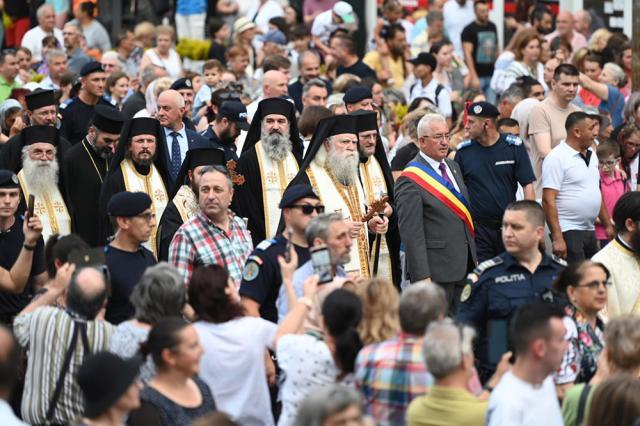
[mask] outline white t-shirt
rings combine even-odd
[[[437,95],[437,100],[436,98],[436,94],[439,83],[433,77],[430,82],[425,86],[423,87],[421,82],[417,81],[411,89],[409,102],[410,102],[419,97],[427,97],[435,103],[443,116],[447,118],[452,117],[452,109],[450,92],[444,85]]]
[[[259,2],[247,11],[246,17],[254,22],[264,35],[269,31],[269,21],[271,18],[284,16],[284,11],[280,4],[274,0],[268,0],[261,6]]]
[[[46,36],[51,34],[45,32],[40,26],[36,26],[25,33],[22,39],[21,46],[26,47],[32,52],[32,57],[34,61],[42,61],[42,41]],[[61,49],[64,45],[62,31],[57,28],[53,28],[53,35],[56,37]]]
[[[218,410],[228,413],[233,420],[244,426],[274,426],[274,421],[271,412],[271,405],[264,362],[265,350],[272,347],[277,325],[264,319],[245,316],[220,324],[198,321],[194,325],[198,334],[199,341],[204,350],[200,363],[199,376],[210,386]]]
[[[283,336],[278,343],[277,352],[278,365],[285,373],[285,380],[281,387],[282,411],[277,426],[287,426],[293,424],[301,402],[311,393],[314,388],[325,386],[335,383],[340,371],[336,366],[328,347],[325,342],[305,333],[298,335],[293,334]]]
[[[558,190],[558,195],[556,201],[560,227],[562,232],[573,230],[594,230],[595,220],[599,213],[601,201],[601,194],[599,185],[600,177],[598,169],[598,158],[590,148],[591,153],[588,167],[580,153],[562,141],[559,145],[552,149],[544,160],[542,167],[542,188],[548,188]]]
[[[474,3],[472,0],[466,0],[465,6],[460,6],[456,0],[448,0],[443,7],[443,17],[444,27],[454,47],[455,53],[460,57],[464,57],[462,46],[461,35],[464,28],[475,20]]]
[[[340,24],[333,23],[332,14],[332,8],[317,15],[316,16],[313,21],[311,30],[311,34],[320,38],[321,41],[326,44],[329,42],[329,37],[334,31],[340,27]]]
[[[547,377],[541,386],[534,386],[517,378],[509,370],[503,377],[492,393],[488,403],[488,407],[485,422],[485,426],[563,426],[563,420],[554,385],[551,376]]]
[[[165,59],[161,57],[156,53],[154,49],[148,49],[144,54],[144,56],[147,56],[153,64],[163,68],[166,70],[170,78],[175,80],[181,77],[183,71],[182,66],[181,58],[174,49],[169,49],[169,58]]]

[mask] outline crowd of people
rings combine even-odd
[[[632,47],[626,34],[609,30],[594,11],[551,11],[544,1],[516,1],[516,15],[494,23],[486,0],[388,0],[362,3],[377,10],[376,25],[368,29],[360,2],[325,0],[124,1],[122,30],[115,30],[111,6],[94,0],[0,1],[3,31],[0,58],[0,425],[293,425],[547,425],[634,426],[640,420],[640,92],[631,91]],[[496,26],[505,27],[503,45]]]

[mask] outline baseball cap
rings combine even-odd
[[[273,29],[266,33],[261,39],[263,43],[270,42],[283,46],[287,44],[287,39],[284,33],[277,29]]]
[[[245,106],[239,101],[232,100],[230,101],[226,101],[221,105],[219,113],[221,117],[227,118],[230,121],[237,123],[239,128],[246,131],[250,128],[249,124],[247,120],[248,114]]]
[[[333,7],[333,12],[342,19],[343,23],[347,24],[351,24],[356,21],[356,17],[353,10],[352,6],[348,3],[344,1],[338,1]]]

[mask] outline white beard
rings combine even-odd
[[[358,152],[356,151],[345,154],[336,152],[333,148],[330,148],[327,153],[325,164],[333,173],[338,180],[343,184],[347,186],[351,185],[356,181],[359,162]]]
[[[57,160],[51,161],[31,160],[27,153],[23,153],[23,169],[25,180],[30,192],[41,194],[57,191],[59,166]]]
[[[263,129],[261,132],[261,136],[262,146],[267,156],[272,160],[278,162],[284,160],[292,150],[292,144],[289,133],[277,134],[279,133],[268,134]]]

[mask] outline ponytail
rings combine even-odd
[[[341,372],[339,379],[343,378],[354,371],[356,357],[359,351],[362,347],[362,342],[358,333],[357,328],[362,316],[362,304],[358,296],[351,292],[343,289],[337,289],[329,294],[324,301],[322,308],[323,319],[328,332],[335,342],[335,361]]]

